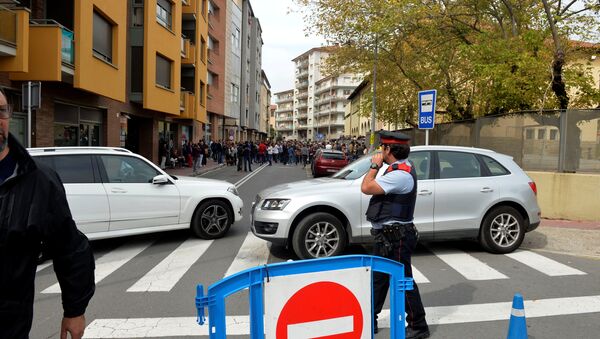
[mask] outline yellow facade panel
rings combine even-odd
[[[6,11],[6,15],[12,16],[16,20],[14,27],[7,27],[7,28],[16,30],[13,32],[16,39],[16,55],[12,56],[0,57],[0,72],[28,72],[29,56],[29,22],[30,14],[28,10],[24,9],[18,9],[10,12]],[[5,20],[5,18],[0,17],[0,26],[5,27],[3,26],[12,20]],[[4,11],[0,11],[1,14]]]
[[[202,15],[197,15],[196,20],[196,51],[197,57],[195,79],[196,77],[196,95],[197,109],[196,120],[197,120],[203,123],[208,123],[207,108],[207,88],[206,84],[208,83],[207,53],[208,41],[208,24],[207,17]],[[198,6],[203,6],[206,8],[200,8],[201,13],[208,13],[207,1],[197,0],[192,0],[196,2]]]
[[[78,88],[124,102],[126,93],[126,82],[127,14],[127,2],[110,0],[80,0],[74,2],[75,24],[75,64],[74,87]],[[94,13],[99,15],[112,25],[112,55],[107,59],[93,52],[94,31]]]
[[[199,0],[183,0],[182,9],[182,13],[185,14],[192,14],[194,15],[198,13],[198,6]]]
[[[181,1],[176,1],[172,3],[172,10],[171,27],[166,27],[157,21],[156,12],[157,0],[147,0],[144,15],[145,24],[144,28],[144,73],[143,108],[159,111],[178,116],[180,115],[180,90],[181,68]],[[156,74],[157,54],[171,61],[171,79],[169,88],[165,88],[156,84]]]
[[[187,91],[181,91],[180,112],[181,110],[180,118],[189,119],[194,119],[196,113],[195,108],[196,102],[194,93]]]
[[[185,39],[185,43],[187,46],[187,50],[184,58],[183,56],[181,61],[183,65],[194,65],[196,62],[196,45],[189,40],[191,39]]]
[[[27,72],[17,73],[10,73],[9,80],[24,81],[30,80],[43,81],[61,81],[61,72],[62,62],[61,58],[62,36],[63,28],[58,25],[31,25],[29,28],[29,66]]]

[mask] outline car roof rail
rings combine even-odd
[[[113,147],[83,146],[67,146],[65,147],[49,147],[31,148],[27,148],[27,151],[31,153],[41,153],[63,151],[112,151],[116,152],[129,153],[133,154],[133,152],[127,149],[119,147]]]

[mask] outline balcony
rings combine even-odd
[[[299,114],[297,115],[298,119],[306,119],[308,118],[308,114]]]
[[[296,86],[297,89],[304,89],[308,88],[308,81],[300,81],[302,82],[298,82]]]
[[[293,107],[291,105],[287,105],[285,106],[278,106],[276,113],[291,112],[293,111]]]
[[[282,103],[293,102],[294,99],[292,95],[286,97],[280,98],[279,97],[277,103],[280,104]]]
[[[48,19],[30,20],[30,37],[29,41],[30,55],[28,73],[10,73],[10,79],[13,80],[65,81],[71,82],[75,71],[75,62],[74,33],[60,24],[53,20]]]
[[[29,51],[29,11],[25,9],[13,9],[0,5],[0,72],[22,72],[26,71],[28,67]]]
[[[297,99],[304,99],[308,97],[308,91],[304,91],[306,92],[299,92],[296,96]]]
[[[301,71],[296,74],[296,78],[301,79],[307,78],[309,74],[308,73],[308,69],[305,69]]]
[[[297,109],[306,109],[308,105],[308,102],[306,101],[299,101],[297,105]]]
[[[291,115],[279,115],[281,116],[277,116],[276,119],[277,122],[291,121],[293,120],[293,116]]]
[[[182,50],[181,55],[182,53],[182,58],[181,62],[182,66],[194,66],[196,62],[195,45],[195,44],[191,42],[191,40],[186,38],[182,38]],[[184,54],[185,51],[185,56]]]
[[[187,119],[196,119],[195,112],[195,93],[181,89],[180,96],[180,118]]]
[[[281,125],[276,125],[276,130],[281,131],[291,131],[293,130],[293,126],[290,124],[285,124]]]
[[[188,0],[182,2],[182,12],[183,20],[193,20],[198,13],[198,9],[200,0]]]
[[[304,68],[308,67],[309,63],[308,59],[304,59],[304,60],[298,63],[297,62],[297,67],[300,68]]]

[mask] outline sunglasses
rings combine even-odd
[[[0,106],[0,119],[8,119],[12,117],[12,110],[10,106],[8,105],[3,105],[5,106]]]

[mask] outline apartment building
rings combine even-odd
[[[260,101],[258,122],[258,133],[257,140],[266,140],[269,136],[269,121],[270,117],[271,97],[271,86],[269,82],[265,72],[261,70],[261,76],[262,82],[260,92]]]
[[[298,138],[294,134],[294,89],[290,89],[282,92],[274,93],[277,108],[274,113],[275,117],[275,129],[277,133],[277,137],[288,139],[293,139]]]
[[[338,138],[344,135],[344,115],[347,97],[362,79],[356,74],[344,74],[333,76],[327,76],[321,71],[329,54],[333,51],[334,47],[318,47],[310,50],[293,59],[295,67],[295,83],[292,91],[293,97],[292,104],[288,102],[289,91],[277,93],[276,129],[288,138],[304,140],[324,140]]]
[[[208,71],[207,80],[208,84],[207,99],[208,103],[207,110],[208,123],[205,135],[206,140],[220,140],[224,139],[223,130],[225,111],[225,90],[227,82],[225,80],[225,73],[226,69],[225,62],[227,35],[226,36],[227,18],[227,4],[229,0],[210,0],[208,4],[209,19],[208,30]]]
[[[126,147],[154,161],[158,161],[159,147],[162,143],[176,148],[186,140],[197,140],[203,137],[207,121],[206,107],[208,20],[208,0],[135,0],[119,1],[97,0],[22,0],[13,5],[0,5],[0,86],[4,89],[15,112],[10,132],[26,144],[28,119],[21,106],[21,85],[30,81],[41,81],[41,106],[32,113],[31,146],[119,146]]]

